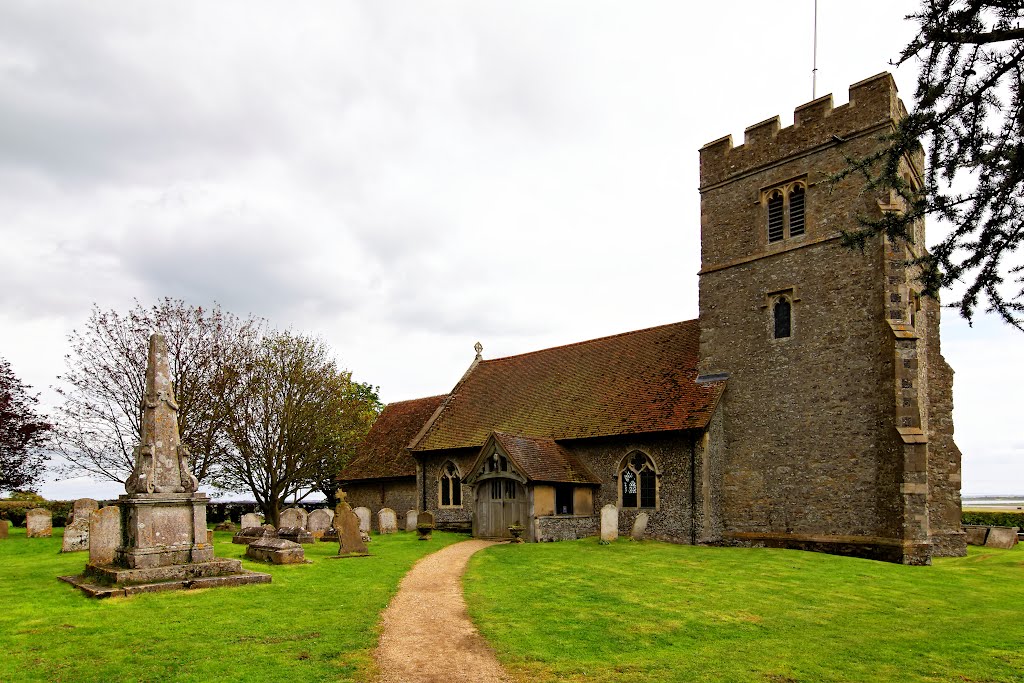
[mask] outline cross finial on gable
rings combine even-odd
[[[476,360],[482,360],[482,354],[483,346],[479,341],[474,345],[474,349],[476,353]]]

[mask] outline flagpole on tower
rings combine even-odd
[[[817,32],[818,4],[817,0],[814,0],[813,38],[812,74],[812,100],[816,99],[816,87],[817,65]]]

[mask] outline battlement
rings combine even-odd
[[[895,122],[906,115],[906,109],[898,96],[895,81],[887,71],[849,86],[849,103],[837,107],[833,107],[833,98],[830,94],[801,105],[794,110],[794,124],[785,128],[781,128],[779,116],[775,116],[747,128],[744,133],[744,144],[734,147],[731,134],[706,144],[700,151],[701,188],[724,181],[733,176],[827,144],[832,144]]]

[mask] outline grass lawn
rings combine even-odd
[[[88,553],[59,554],[61,528],[49,539],[26,539],[21,528],[11,530],[11,538],[0,541],[0,682],[23,681],[327,681],[365,680],[373,668],[372,651],[377,644],[379,614],[396,590],[399,580],[419,557],[466,537],[437,532],[430,543],[418,542],[413,532],[373,537],[370,558],[324,559],[338,550],[336,542],[304,546],[310,565],[270,566],[243,560],[244,567],[273,574],[273,583],[266,585],[170,592],[94,601],[56,576],[81,572]],[[241,558],[245,547],[231,544],[229,532],[216,532],[215,545],[217,557]]]
[[[910,567],[799,551],[695,547],[623,540],[602,547],[593,538],[572,542],[495,546],[473,556],[464,581],[470,614],[512,675],[523,681],[764,681],[774,683],[797,681],[1024,681],[1024,551],[971,548],[966,558],[937,559],[932,567]]]

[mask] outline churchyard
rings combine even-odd
[[[913,567],[799,551],[681,546],[621,538],[604,546],[596,538],[552,544],[497,545],[474,555],[463,581],[470,614],[516,681],[1018,681],[1024,679],[1024,626],[1018,612],[1024,600],[1024,551],[971,547],[966,558],[938,558],[932,567]],[[416,533],[373,534],[369,557],[330,559],[339,551],[335,542],[303,545],[309,564],[272,565],[247,561],[244,545],[231,543],[232,532],[214,532],[216,556],[241,560],[246,568],[273,574],[273,583],[224,589],[176,591],[94,601],[55,577],[82,570],[83,553],[60,553],[64,529],[54,527],[52,536],[28,539],[19,526],[0,545],[0,681],[281,681],[371,681],[380,613],[415,560],[466,537],[434,530],[431,542],[418,542]]]

